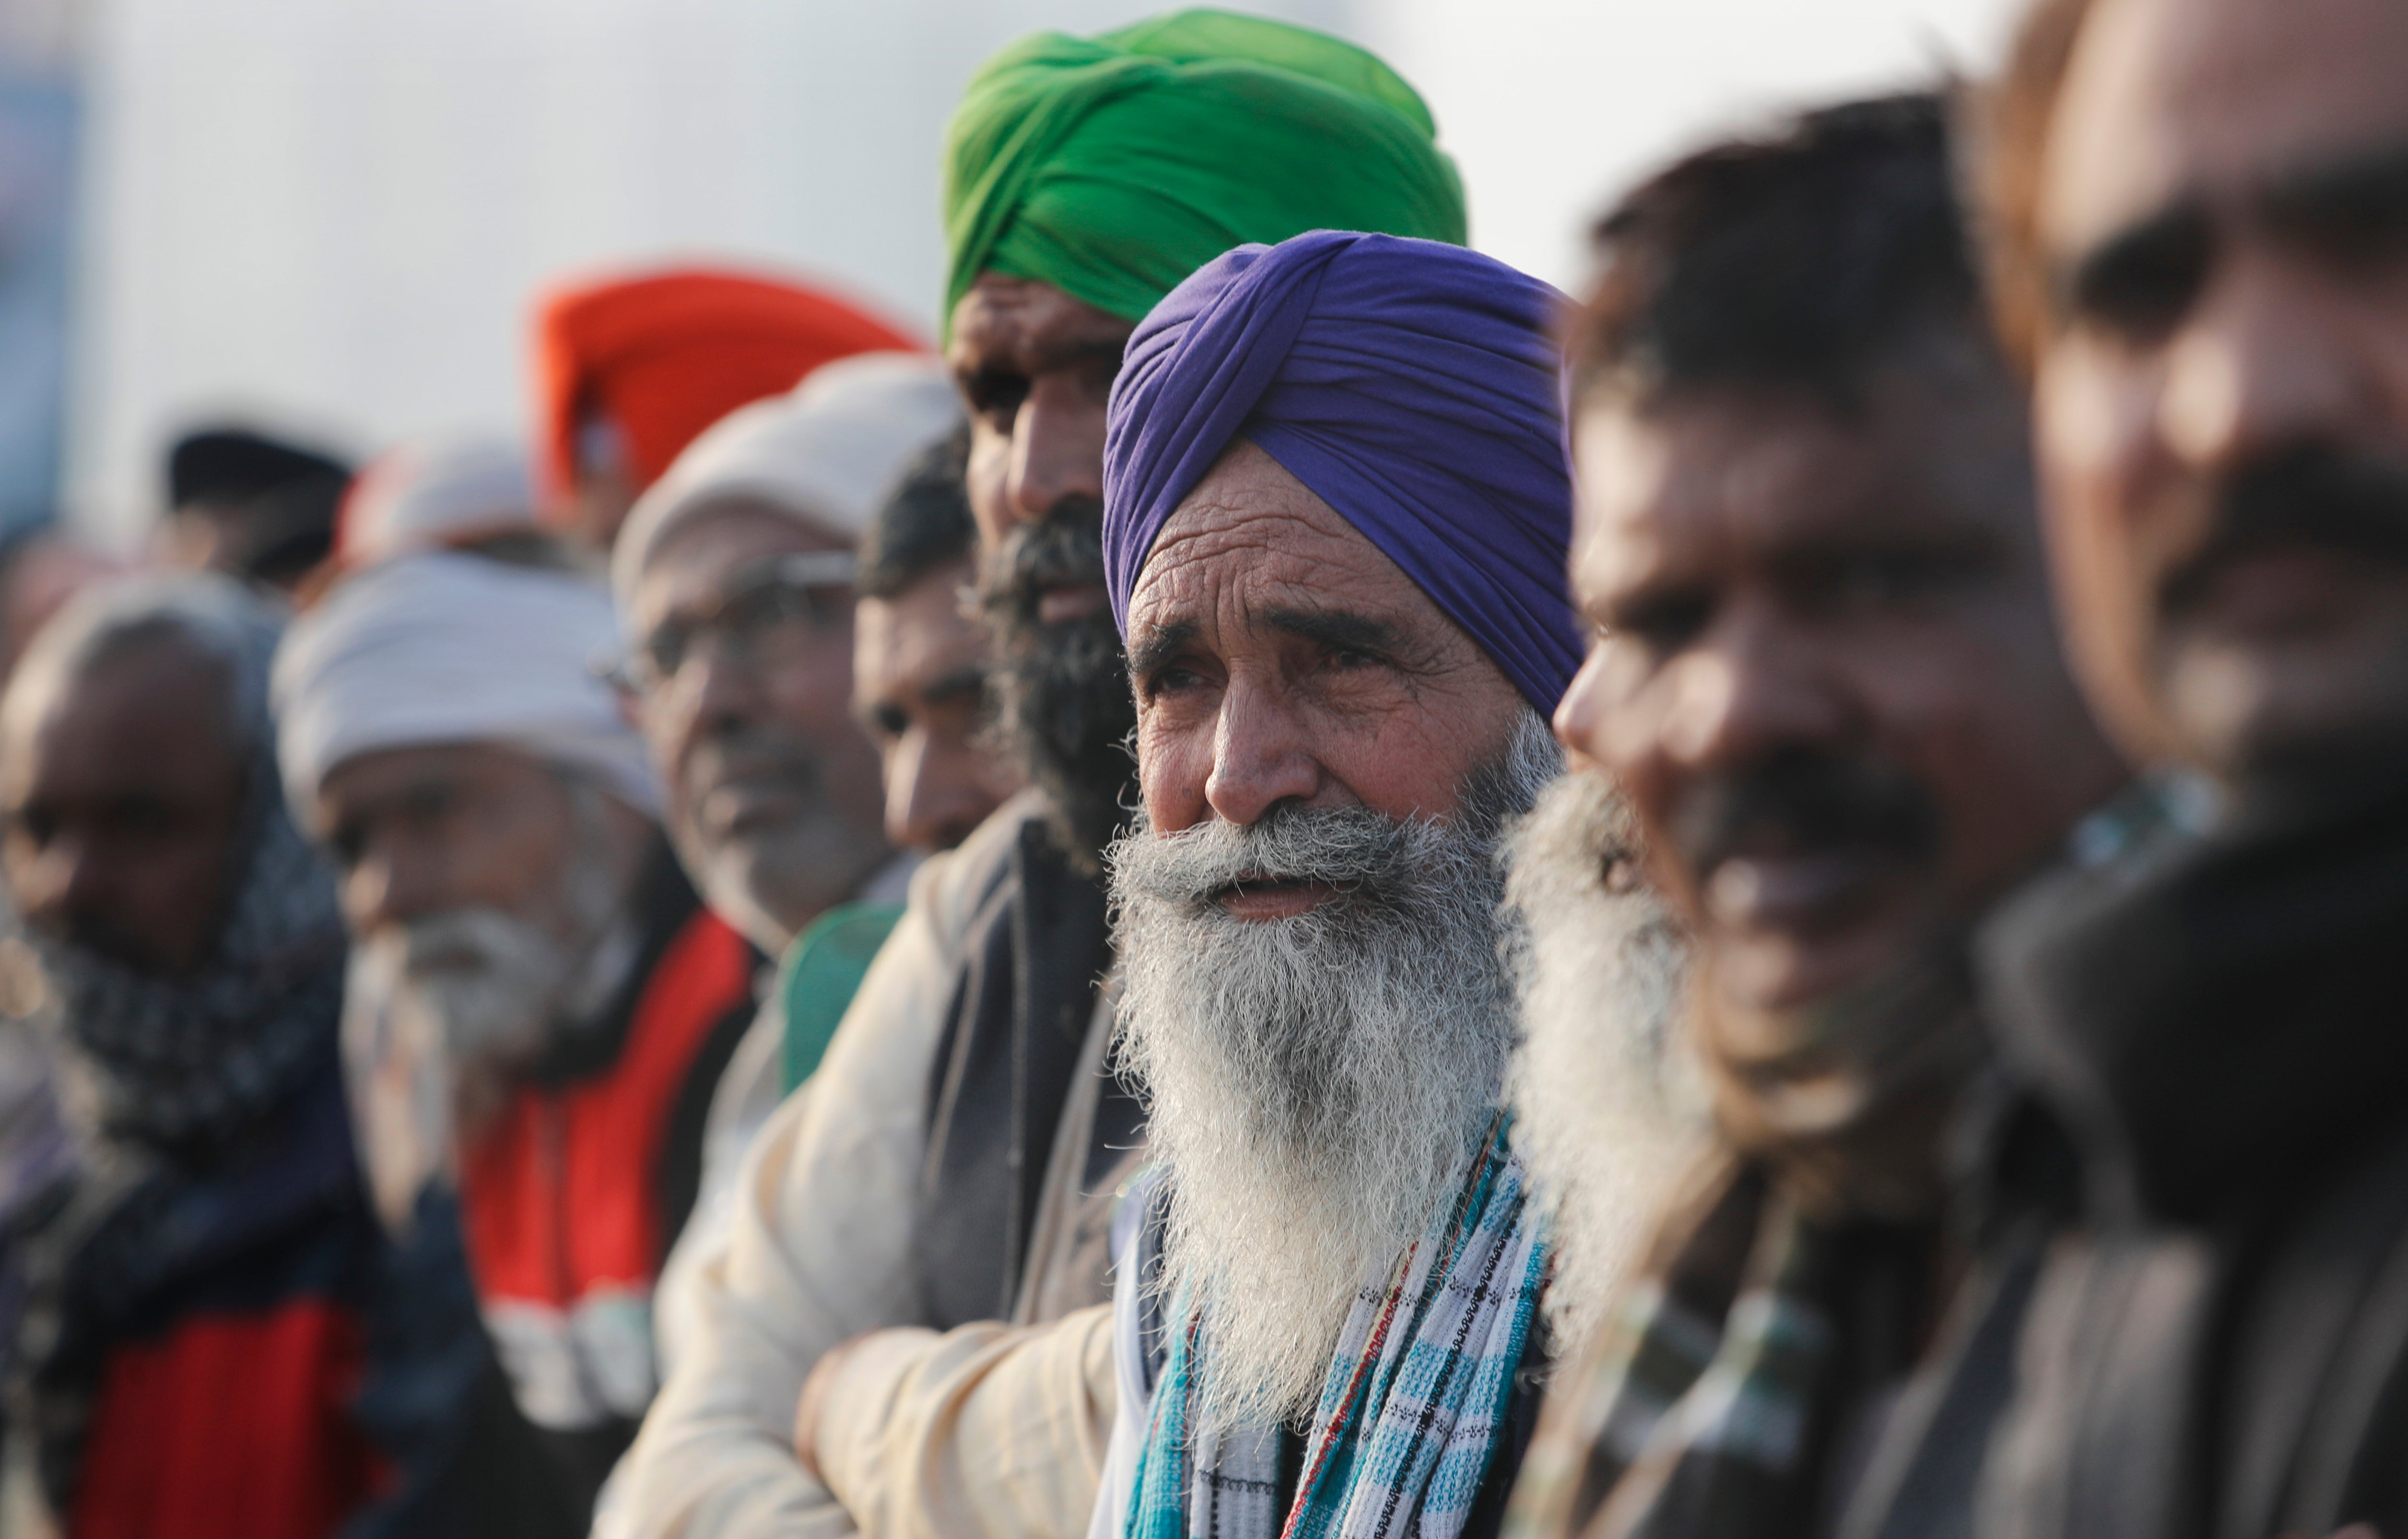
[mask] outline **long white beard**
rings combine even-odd
[[[1678,1028],[1685,992],[1686,942],[1659,898],[1637,879],[1639,837],[1631,815],[1609,783],[1593,772],[1573,772],[1552,784],[1506,839],[1508,904],[1519,917],[1512,964],[1523,1033],[1509,1073],[1517,1148],[1555,1215],[1555,1264],[1546,1304],[1560,1350],[1570,1354],[1591,1336],[1627,1276],[1671,1183],[1696,1156],[1709,1125],[1705,1086]]]
[[[1122,1052],[1149,1092],[1151,1152],[1166,1165],[1172,1198],[1162,1286],[1197,1306],[1204,1322],[1203,1416],[1210,1426],[1298,1420],[1315,1404],[1355,1291],[1381,1283],[1451,1192],[1472,1145],[1495,1115],[1511,1032],[1511,991],[1500,955],[1497,842],[1504,821],[1526,807],[1562,762],[1541,723],[1529,716],[1503,763],[1472,779],[1455,820],[1398,822],[1365,810],[1279,811],[1247,827],[1213,821],[1168,837],[1140,831],[1108,852],[1122,975]],[[1245,874],[1328,883],[1340,895],[1292,919],[1244,922],[1228,915],[1214,897]]]

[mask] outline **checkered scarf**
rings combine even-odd
[[[1812,1527],[1815,1445],[1836,1377],[1838,1333],[1828,1302],[1850,1282],[1839,1231],[1810,1220],[1752,1163],[1725,1160],[1705,1181],[1705,1198],[1665,1264],[1636,1282],[1584,1366],[1561,1377],[1548,1419],[1526,1461],[1506,1530],[1513,1539],[1541,1535],[1622,1539],[1709,1533],[1724,1539],[1792,1534]]]
[[[64,1038],[67,1099],[102,1137],[187,1154],[215,1148],[251,1130],[333,1052],[344,981],[345,935],[331,871],[290,819],[264,754],[252,769],[254,790],[246,814],[249,841],[228,917],[208,962],[191,978],[156,977],[67,942],[33,938],[55,1001],[52,1025]]]
[[[1501,1119],[1468,1174],[1457,1200],[1401,1258],[1386,1287],[1360,1292],[1344,1326],[1311,1430],[1295,1497],[1283,1518],[1279,1509],[1278,1431],[1268,1427],[1214,1433],[1208,1452],[1188,1467],[1199,1394],[1198,1320],[1191,1314],[1174,1335],[1155,1389],[1125,1539],[1454,1539],[1463,1528],[1490,1461],[1526,1345],[1548,1251],[1519,1159],[1512,1154]]]

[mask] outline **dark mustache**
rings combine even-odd
[[[2177,612],[2199,602],[2217,573],[2227,563],[2277,547],[2309,547],[2369,560],[2388,567],[2408,567],[2408,468],[2372,457],[2311,447],[2300,449],[2253,466],[2230,479],[2221,491],[2213,532],[2206,545],[2169,574],[2160,590],[2161,607]]]
[[[1039,597],[1047,589],[1067,585],[1101,584],[1105,579],[1101,547],[1102,502],[1097,498],[1077,495],[1060,499],[1043,520],[1017,525],[982,565],[979,580],[979,597],[987,611],[1033,620]]]
[[[1702,878],[1748,843],[1770,833],[1784,843],[1806,849],[1837,845],[1869,845],[1909,859],[1929,855],[1938,845],[1939,815],[1924,788],[1902,773],[1825,754],[1793,751],[1771,755],[1736,773],[1711,780],[1686,797],[1666,832],[1688,869]]]

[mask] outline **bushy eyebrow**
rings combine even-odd
[[[1200,628],[1194,621],[1176,621],[1154,628],[1128,645],[1128,666],[1132,679],[1143,680],[1166,666],[1192,644]]]
[[[1350,650],[1392,654],[1404,651],[1404,635],[1394,623],[1357,611],[1341,610],[1273,608],[1263,612],[1263,621],[1276,630],[1330,650]]]
[[[2310,165],[2272,178],[2251,199],[2256,213],[2281,236],[2316,240],[2370,222],[2396,224],[2408,213],[2408,141]],[[2194,196],[2183,196],[2134,220],[2055,267],[2051,275],[2055,301],[2062,313],[2090,309],[2129,278],[2176,268],[2200,270],[2209,259],[2216,237],[2208,206]]]
[[[982,691],[987,681],[987,671],[983,665],[972,663],[963,666],[929,682],[918,691],[923,702],[934,703],[977,695]]]
[[[2269,220],[2278,225],[2303,225],[2313,230],[2323,228],[2335,219],[2372,212],[2393,214],[2408,203],[2408,142],[2363,153],[2342,157],[2281,179],[2268,188],[2259,199]]]

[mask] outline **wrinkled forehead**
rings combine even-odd
[[[1454,632],[1454,624],[1372,540],[1260,449],[1240,439],[1163,525],[1132,592],[1128,608],[1128,640],[1133,654],[1172,629],[1202,636],[1226,647],[1265,629],[1287,630],[1281,619],[1316,611],[1360,614],[1409,631]]]
[[[1086,304],[1050,283],[989,272],[982,275],[953,309],[946,363],[966,386],[982,370],[1002,369],[1025,374],[1093,363],[1117,367],[1132,324]]]
[[[2408,7],[2392,0],[2100,0],[2076,42],[2050,129],[2040,212],[2043,238],[2053,255],[2069,258],[2171,207],[2192,203],[2235,208],[2335,165],[2408,148],[2408,93],[2401,83],[2408,58]]]

